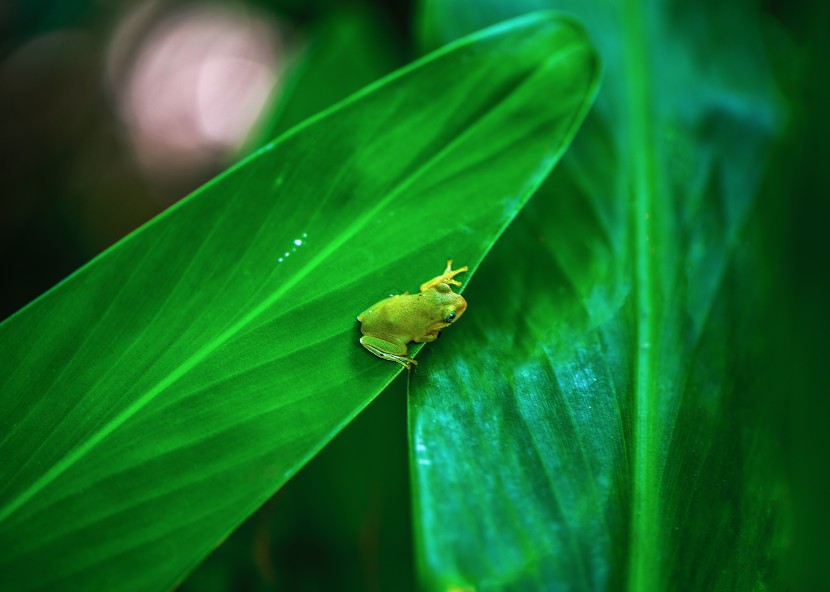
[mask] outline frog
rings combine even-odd
[[[467,266],[452,270],[452,259],[448,259],[446,268],[442,274],[422,283],[417,294],[394,294],[374,304],[357,316],[363,336],[358,341],[371,353],[385,360],[396,362],[408,370],[418,362],[409,357],[407,343],[426,343],[434,341],[439,337],[441,330],[455,323],[464,313],[468,304],[461,295],[452,291],[452,286],[460,286],[461,282],[455,279],[456,275],[469,271]]]

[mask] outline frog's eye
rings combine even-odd
[[[445,322],[448,323],[452,323],[455,319],[457,315],[456,312],[452,312],[445,318]]]

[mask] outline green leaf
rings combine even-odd
[[[775,470],[775,447],[766,414],[776,393],[765,384],[758,358],[763,351],[764,284],[771,281],[758,244],[746,227],[760,185],[769,141],[779,125],[775,93],[752,15],[738,13],[733,6],[564,2],[555,5],[581,15],[606,64],[607,75],[596,105],[560,166],[499,242],[464,295],[470,306],[450,342],[429,349],[413,382],[410,411],[415,517],[420,566],[427,590],[760,590],[779,588],[783,483]],[[453,1],[427,4],[454,19]]]
[[[0,326],[0,456],[3,460],[0,492],[0,573],[12,589],[169,589],[356,415],[401,369],[372,356],[357,344],[356,313],[390,292],[407,290],[440,271],[448,254],[474,267],[566,148],[592,100],[597,82],[596,58],[581,28],[566,19],[544,13],[504,24],[455,43],[398,72],[291,131],[126,238]]]

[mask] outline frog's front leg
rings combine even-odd
[[[460,286],[462,282],[452,279],[459,274],[468,271],[468,267],[466,266],[456,270],[452,270],[452,260],[448,259],[446,268],[442,275],[436,277],[426,282],[420,286],[420,291],[423,292],[441,283],[450,284]]]
[[[428,333],[414,339],[415,343],[427,343],[432,342],[436,340],[440,337],[440,330],[435,330],[435,331]]]
[[[383,333],[379,333],[372,336],[365,335],[360,338],[360,343],[368,350],[375,355],[383,359],[396,362],[410,370],[410,364],[417,365],[417,361],[407,357],[408,351],[406,344],[393,336]]]

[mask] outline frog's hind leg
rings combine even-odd
[[[383,359],[396,362],[400,364],[409,370],[412,364],[417,365],[417,361],[405,356],[408,352],[406,345],[399,341],[396,343],[390,341],[369,336],[362,336],[359,341],[365,348],[373,354]]]

